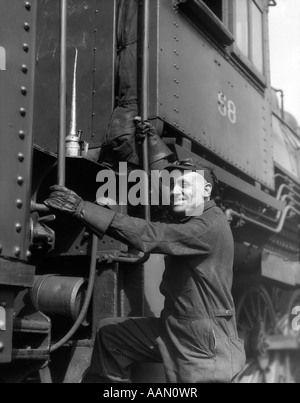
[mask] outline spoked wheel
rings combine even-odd
[[[283,334],[287,336],[291,336],[300,339],[300,332],[299,328],[300,322],[297,317],[300,313],[300,290],[289,292],[285,293],[282,298],[280,304],[281,309],[278,315],[279,317],[278,326]],[[296,351],[288,351],[280,354],[280,359],[284,362],[286,383],[300,383],[300,352]]]
[[[237,305],[237,318],[239,334],[243,340],[244,338],[247,357],[247,364],[240,378],[240,383],[280,383],[282,370],[276,354],[268,352],[268,346],[267,342],[268,336],[276,334],[276,314],[270,297],[266,289],[260,285],[250,286],[241,296]]]

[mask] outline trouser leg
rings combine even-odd
[[[99,330],[96,339],[90,368],[84,377],[83,383],[130,383],[131,369],[131,365],[135,362],[145,362],[162,363],[162,359],[156,341],[160,337],[161,329],[161,324],[160,319],[152,318],[131,318],[129,319],[106,319],[100,323]]]

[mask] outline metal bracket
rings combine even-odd
[[[141,255],[127,254],[121,253],[118,251],[113,250],[115,251],[101,251],[101,253],[98,253],[98,258],[97,258],[99,263],[111,264],[114,263],[123,263],[138,264],[142,264],[146,263],[149,259],[150,258],[150,254],[149,253],[145,253]]]
[[[6,331],[6,310],[2,307],[0,307],[0,331]]]
[[[299,337],[291,336],[280,335],[276,335],[274,336],[269,336],[266,341],[267,345],[267,350],[270,351],[284,351],[288,350],[295,351],[299,351],[300,349],[300,339]]]

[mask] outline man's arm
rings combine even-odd
[[[205,255],[209,254],[210,250],[209,234],[213,226],[212,222],[204,216],[193,219],[183,224],[150,223],[144,220],[119,214],[100,206],[84,201],[76,193],[62,186],[53,186],[51,196],[43,203],[50,208],[75,217],[79,219],[100,237],[106,234],[145,253],[154,253],[178,256]]]
[[[87,225],[97,234],[101,236],[106,234],[142,252],[179,256],[203,255],[207,255],[210,251],[211,246],[209,245],[207,236],[211,230],[213,225],[210,220],[204,218],[204,217],[181,224],[148,223],[147,221],[115,213],[100,206],[85,202],[80,212],[80,219]]]

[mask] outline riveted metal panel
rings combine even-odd
[[[26,260],[29,246],[29,226],[31,175],[32,154],[33,150],[32,145],[33,104],[34,88],[35,48],[36,0],[27,1],[19,0],[0,0],[0,46],[4,48],[6,55],[5,70],[0,70],[0,136],[1,142],[0,155],[0,255],[5,257]]]
[[[150,100],[153,114],[155,105],[158,109],[158,116],[236,168],[242,171],[258,182],[271,188],[274,188],[273,153],[271,140],[271,113],[267,94],[255,87],[254,83],[243,74],[223,50],[218,51],[216,46],[211,42],[181,14],[173,8],[172,2],[165,0],[157,2],[158,10],[156,16],[158,21],[157,32],[159,39],[152,37],[152,46],[157,48],[157,67],[158,84],[156,93],[153,91],[151,96],[157,97],[156,101]],[[154,79],[153,72],[150,79]]]
[[[76,51],[78,51],[77,62],[76,86],[77,94],[76,104],[77,112],[76,116],[77,130],[83,130],[82,140],[88,142],[92,148],[97,147],[103,142],[113,107],[114,99],[113,83],[114,75],[115,5],[115,0],[68,0],[67,39],[67,131],[70,126],[72,101],[73,79]],[[39,0],[37,35],[37,58],[38,62],[36,72],[36,112],[34,128],[35,136],[34,140],[37,145],[49,151],[57,152],[58,125],[59,119],[59,59],[60,55],[59,42],[60,25],[59,0]]]

